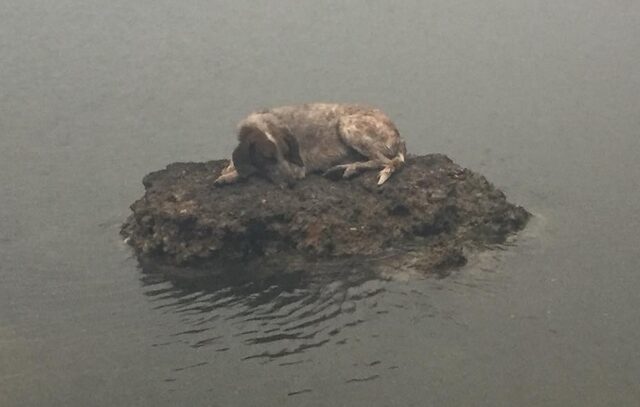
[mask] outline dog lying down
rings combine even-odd
[[[231,162],[215,181],[216,185],[230,184],[252,175],[264,176],[274,183],[292,185],[309,173],[322,172],[325,176],[349,178],[365,170],[379,170],[378,185],[382,184],[396,171],[404,165],[406,150],[405,144],[391,120],[380,110],[362,105],[316,103],[302,105],[278,107],[253,113],[239,123],[238,138],[240,143],[233,152]]]

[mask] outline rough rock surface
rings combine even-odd
[[[525,209],[507,202],[505,195],[482,176],[459,166],[443,155],[408,157],[407,166],[380,187],[376,185],[376,173],[371,171],[349,180],[330,180],[318,175],[310,175],[292,188],[281,188],[260,178],[253,178],[235,185],[216,187],[212,182],[228,162],[222,160],[203,163],[176,163],[144,177],[145,195],[131,206],[133,213],[122,227],[122,233],[143,263],[170,265],[176,270],[186,266],[205,269],[257,271],[268,264],[277,265],[283,270],[306,269],[307,265],[349,259],[354,262],[384,259],[387,274],[406,267],[424,274],[435,272],[441,274],[465,263],[464,250],[502,242],[511,234],[525,227],[530,215]]]

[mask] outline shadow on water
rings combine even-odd
[[[307,265],[312,269],[280,272],[269,265],[268,273],[239,267],[232,271],[189,269],[173,270],[149,264],[142,266],[142,282],[156,309],[165,312],[179,314],[184,330],[173,333],[167,341],[153,345],[160,346],[178,343],[194,348],[208,347],[217,352],[226,352],[232,349],[238,350],[243,360],[256,359],[264,363],[277,361],[283,365],[299,362],[284,359],[327,344],[344,345],[350,340],[345,331],[363,323],[374,314],[387,312],[378,309],[377,297],[385,291],[385,284],[372,269],[352,261]],[[249,275],[263,277],[249,279]]]

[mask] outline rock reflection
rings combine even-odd
[[[350,341],[345,331],[364,322],[372,315],[377,315],[377,296],[385,291],[385,282],[376,277],[380,274],[352,260],[347,262],[336,262],[310,265],[307,270],[295,272],[274,269],[257,271],[238,268],[237,272],[204,270],[176,270],[144,265],[141,279],[146,289],[145,293],[154,301],[156,309],[180,315],[184,329],[171,335],[172,343],[179,342],[193,348],[208,348],[219,353],[238,349],[241,360],[277,361],[283,364],[303,362],[281,359],[287,356],[298,355],[330,343],[340,346]],[[249,271],[254,277],[258,273],[262,278],[247,279]]]

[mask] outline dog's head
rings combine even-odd
[[[300,155],[298,141],[287,129],[269,126],[267,131],[263,131],[254,126],[242,126],[239,131],[239,144],[232,154],[234,165],[240,176],[244,177],[255,174],[265,177],[274,182],[292,184],[298,178],[298,174],[303,170],[304,164]]]

